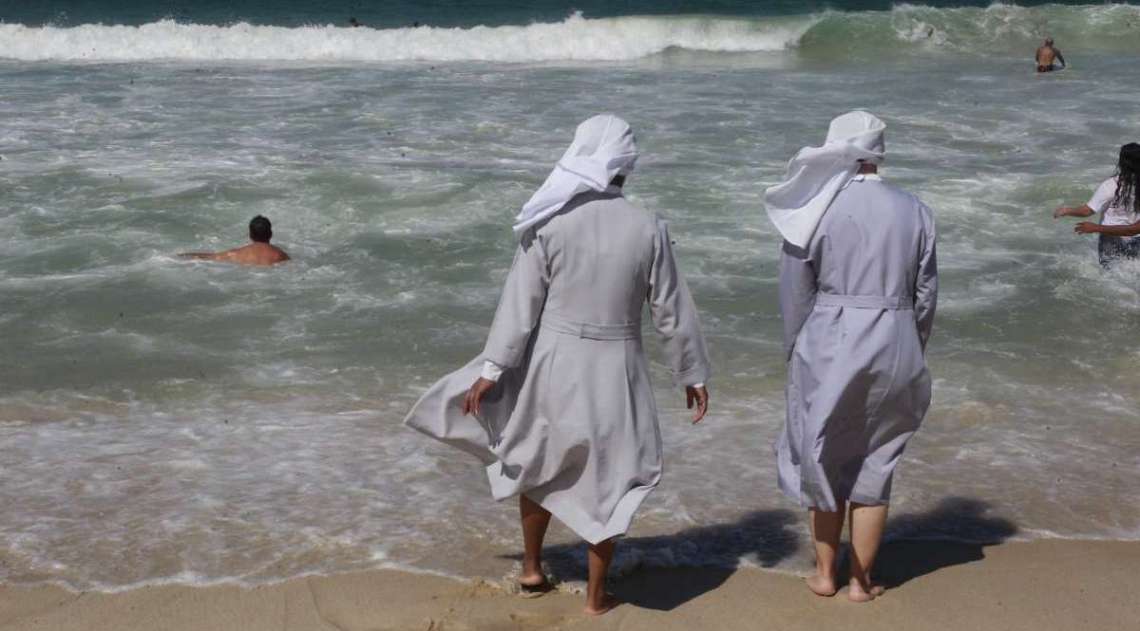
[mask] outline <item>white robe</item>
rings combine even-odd
[[[784,493],[805,507],[834,512],[844,500],[870,505],[888,503],[894,470],[907,442],[922,421],[931,399],[931,382],[923,354],[932,329],[937,295],[937,276],[934,223],[931,211],[916,198],[872,176],[857,176],[832,202],[805,250],[785,242],[780,271],[780,299],[788,361],[787,422],[777,444],[779,484]]]
[[[521,244],[508,278],[482,355],[431,387],[407,416],[405,424],[479,458],[485,465],[493,496],[501,500],[521,493],[543,506],[589,543],[597,543],[626,532],[639,505],[659,483],[662,467],[662,449],[656,408],[641,336],[642,312],[646,301],[678,385],[693,385],[708,380],[709,362],[694,303],[675,262],[665,224],[615,193],[581,193]],[[464,395],[481,371],[485,359],[507,369],[484,403],[480,420],[461,413]]]

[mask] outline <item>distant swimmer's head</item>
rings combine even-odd
[[[251,241],[263,243],[269,243],[272,237],[272,229],[271,222],[264,216],[258,215],[251,220],[249,226],[249,236]]]
[[[1114,198],[1114,205],[1119,207],[1130,208],[1135,212],[1140,212],[1140,159],[1140,144],[1136,143],[1122,145],[1119,156],[1117,179],[1117,188]]]
[[[1054,46],[1054,41],[1052,37],[1046,37],[1044,41],[1044,45],[1050,47]]]

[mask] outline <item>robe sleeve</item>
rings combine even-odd
[[[530,338],[542,312],[549,284],[549,274],[547,260],[540,238],[532,234],[520,244],[508,275],[483,353],[483,358],[502,368],[514,368],[521,363]]]
[[[711,371],[706,345],[700,326],[697,310],[686,283],[677,267],[666,223],[658,220],[654,246],[654,255],[649,276],[649,294],[648,298],[652,320],[659,335],[672,371],[674,380],[678,385],[693,386],[707,382]]]
[[[815,268],[808,252],[784,240],[781,253],[779,279],[779,301],[783,324],[785,359],[790,361],[796,339],[813,308],[818,290]]]
[[[916,321],[922,347],[924,352],[932,331],[936,308],[938,285],[936,250],[936,234],[932,213],[929,208],[922,206],[921,210],[924,221],[922,245],[916,277],[914,295],[914,308]]]
[[[480,374],[481,378],[494,382],[498,382],[502,375],[503,371],[502,367],[489,360],[485,360]]]

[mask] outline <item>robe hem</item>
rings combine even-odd
[[[644,500],[659,485],[660,475],[651,483],[630,488],[615,506],[608,520],[604,523],[596,522],[575,507],[565,505],[549,495],[543,494],[541,486],[533,487],[525,490],[504,488],[499,482],[505,478],[497,473],[497,468],[502,463],[496,462],[486,466],[487,477],[491,486],[492,496],[496,501],[503,501],[519,495],[524,495],[547,510],[556,518],[589,544],[594,545],[615,537],[623,536],[628,530],[637,511]],[[497,491],[509,491],[503,495]]]
[[[838,502],[833,506],[827,506],[825,502],[816,502],[802,491],[793,491],[784,475],[780,475],[777,480],[780,491],[789,499],[795,502],[802,508],[826,512],[838,512]],[[847,503],[855,503],[867,506],[881,506],[890,504],[890,494],[873,496],[860,493],[853,493],[843,501]]]

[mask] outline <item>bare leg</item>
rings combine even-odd
[[[888,505],[876,505],[872,506],[851,503],[850,533],[852,550],[850,583],[848,597],[855,602],[868,602],[884,592],[883,586],[873,584],[871,580],[871,572],[883,535],[888,512]]]
[[[838,590],[836,575],[838,552],[845,514],[845,506],[840,502],[839,511],[831,512],[813,510],[809,512],[812,536],[816,555],[816,574],[807,579],[808,587],[816,594],[822,596],[833,596]]]
[[[618,600],[605,592],[605,581],[614,553],[614,543],[613,538],[600,543],[589,546],[588,557],[588,566],[589,572],[587,588],[587,602],[585,613],[592,615],[601,615],[611,610],[619,604]]]
[[[547,580],[541,568],[543,542],[551,517],[551,513],[524,495],[520,495],[519,505],[524,541],[524,551],[523,566],[519,581],[522,586],[535,587],[545,585]]]

